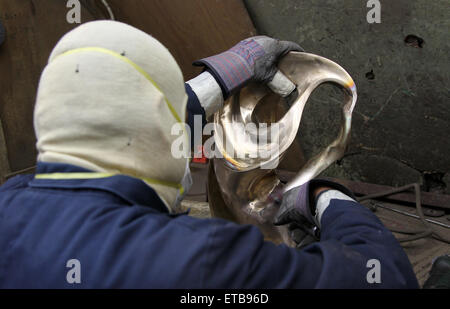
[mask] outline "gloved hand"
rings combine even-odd
[[[314,179],[298,187],[292,189],[285,193],[282,197],[281,205],[277,213],[274,218],[274,225],[281,225],[290,224],[294,223],[301,226],[306,218],[307,222],[316,226],[320,226],[320,222],[316,218],[316,202],[320,194],[316,196],[315,190],[322,187],[340,191],[355,200],[355,198],[352,192],[342,185],[327,180],[319,179]],[[326,189],[320,193],[322,193],[328,190]]]
[[[193,65],[206,66],[218,81],[222,89],[225,99],[237,90],[244,86],[247,82],[252,81],[267,83],[273,80],[276,74],[277,76],[278,84],[287,83],[293,85],[280,71],[277,75],[278,70],[276,66],[278,59],[291,51],[304,51],[299,45],[293,42],[277,40],[266,36],[255,36],[242,41],[229,50],[217,55],[196,61]],[[279,92],[283,92],[286,86],[281,86]],[[292,87],[287,87],[294,91],[296,85]],[[279,94],[286,95],[291,93],[281,93]]]
[[[291,223],[287,226],[288,234],[291,239],[296,245],[296,249],[301,249],[319,240],[318,230],[317,227],[310,223],[305,219],[303,217],[302,222]]]

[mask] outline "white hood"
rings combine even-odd
[[[180,184],[184,175],[188,156],[176,160],[171,154],[171,143],[180,136],[171,135],[171,129],[174,124],[185,119],[187,97],[181,70],[168,50],[158,41],[142,31],[122,23],[110,21],[97,21],[84,24],[65,35],[55,47],[41,76],[34,116],[34,124],[37,137],[38,161],[74,164],[98,172],[118,173],[149,180],[148,184],[154,189],[169,208],[173,208],[179,189],[166,184]]]

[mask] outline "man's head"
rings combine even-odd
[[[181,70],[168,50],[154,38],[139,30],[123,23],[108,21],[98,21],[84,24],[65,35],[58,43],[52,52],[47,65],[41,76],[34,116],[34,124],[37,137],[38,161],[64,163],[76,165],[98,172],[113,172],[144,179],[153,187],[169,208],[173,208],[179,189],[175,186],[181,183],[188,161],[187,156],[178,160],[171,155],[171,145],[177,137],[170,134],[172,126],[178,122],[184,121],[187,99]]]

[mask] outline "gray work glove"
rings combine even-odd
[[[280,225],[291,224],[304,225],[304,220],[315,226],[319,226],[319,223],[317,222],[315,217],[316,213],[316,202],[320,195],[314,198],[314,191],[316,188],[323,187],[329,188],[340,191],[352,198],[355,199],[353,193],[345,187],[337,183],[321,179],[314,179],[298,187],[292,189],[282,195],[281,205],[277,213],[274,218],[274,225]]]
[[[271,82],[277,73],[277,80],[282,84],[283,82],[293,84],[279,72],[278,75],[277,62],[281,57],[292,51],[304,51],[299,45],[293,42],[277,40],[266,36],[255,36],[242,41],[229,50],[217,55],[196,61],[193,65],[205,66],[214,76],[220,85],[224,94],[225,99],[244,86],[250,81],[266,83]],[[282,91],[277,91],[281,94]],[[286,93],[284,96],[290,94]]]

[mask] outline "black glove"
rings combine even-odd
[[[312,243],[319,241],[320,238],[319,231],[315,226],[309,223],[306,219],[302,218],[303,222],[301,224],[298,220],[296,223],[292,223],[288,225],[288,232],[291,239],[296,245],[296,249],[300,249]]]
[[[313,196],[315,188],[326,187],[340,191],[345,194],[354,199],[356,199],[351,191],[345,187],[337,183],[322,179],[314,179],[298,187],[296,187],[283,194],[280,208],[277,213],[274,219],[274,225],[283,225],[293,223],[302,224],[305,219],[311,224],[318,226],[318,223],[315,218],[316,213],[315,209],[317,200],[320,195],[316,197]]]

